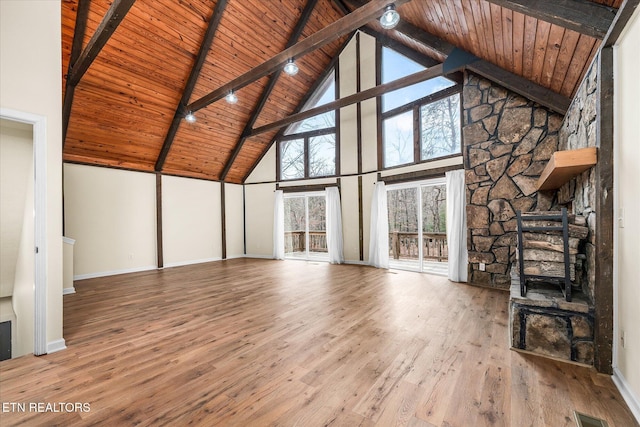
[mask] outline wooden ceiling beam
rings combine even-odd
[[[345,17],[338,20],[289,48],[284,50],[265,62],[192,103],[186,107],[191,111],[197,111],[223,98],[232,90],[236,91],[268,75],[281,68],[291,58],[298,58],[319,48],[357,29],[380,16],[388,4],[394,4],[398,6],[411,0],[372,0]]]
[[[599,39],[603,39],[610,27],[616,14],[616,9],[587,0],[488,0],[489,2],[520,13]]]
[[[235,145],[234,149],[226,163],[220,176],[220,180],[224,181],[241,150],[247,138],[247,134],[250,132],[263,109],[276,84],[278,79],[282,72],[282,68],[276,71],[270,77],[266,87],[264,89],[256,107],[246,125],[239,139]],[[300,37],[309,20],[318,0],[309,0],[306,4],[298,21],[286,45],[285,49],[295,45]]]
[[[205,35],[201,44],[195,61],[189,75],[188,79],[168,130],[162,147],[155,165],[155,171],[160,172],[163,167],[177,133],[180,124],[185,115],[189,111],[186,106],[190,99],[203,66],[210,49],[223,14],[227,4],[227,0],[218,0],[215,5],[213,13],[206,30]]]
[[[74,95],[75,89],[75,85],[71,85],[68,76],[71,74],[73,65],[76,63],[82,52],[82,47],[87,24],[91,0],[79,0],[76,15],[73,40],[69,60],[65,85],[65,91],[62,115],[63,120],[62,139],[63,149],[65,143]]]
[[[501,85],[506,88],[563,115],[565,114],[571,102],[569,98],[564,96],[523,77],[515,74],[483,59],[479,59],[465,66],[467,69]],[[453,51],[455,46],[405,21],[401,21],[395,29],[395,30],[435,51],[447,58]]]
[[[443,64],[438,65],[396,80],[356,93],[326,104],[307,110],[291,115],[285,118],[252,130],[249,136],[255,136],[262,133],[281,128],[288,125],[326,112],[335,110],[372,98],[383,95],[389,92],[410,86],[445,74]],[[459,70],[455,69],[450,71],[452,72]]]
[[[69,73],[67,81],[73,86],[77,85],[82,77],[124,18],[136,0],[114,0],[98,28],[77,60],[73,65],[71,73]]]

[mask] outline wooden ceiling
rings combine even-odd
[[[241,183],[271,144],[277,129],[251,136],[251,130],[278,121],[296,112],[349,39],[348,20],[378,0],[290,0],[62,0],[62,83],[65,93],[63,115],[65,134],[64,161]],[[467,68],[559,111],[566,109],[622,0],[562,0],[529,2],[522,0],[406,0],[397,2],[402,21],[395,30],[382,30],[374,18],[363,29],[386,43],[403,46],[441,62],[457,47],[481,58]],[[331,25],[344,30],[295,59],[301,71],[293,78],[267,65],[277,62],[283,51],[294,51]],[[233,106],[215,97],[231,84],[243,81],[236,92],[240,101]],[[183,120],[188,105],[198,105],[195,124]]]

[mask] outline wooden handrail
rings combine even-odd
[[[390,250],[394,259],[399,260],[401,257],[406,258],[418,258],[418,240],[419,232],[408,232],[390,231]],[[423,259],[432,259],[440,262],[448,260],[448,248],[445,232],[423,232]]]

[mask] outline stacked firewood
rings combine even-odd
[[[563,231],[523,231],[523,249],[524,271],[525,275],[565,277]],[[575,282],[575,267],[580,241],[586,238],[589,230],[586,225],[586,217],[569,214],[567,216],[569,237],[568,241],[570,268],[570,280]],[[535,219],[536,216],[555,214],[559,212],[522,212],[523,229],[527,226],[543,227],[554,226],[562,226],[562,221],[540,220]],[[515,255],[518,256],[518,250]]]

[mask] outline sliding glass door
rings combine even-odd
[[[326,233],[326,200],[324,192],[319,193],[297,194],[285,195],[284,199],[285,221],[285,257],[289,258],[306,259],[328,260]]]
[[[387,198],[389,221],[389,242],[390,266],[394,268],[413,270],[447,275],[447,265],[448,249],[446,239],[446,187],[443,179],[428,181],[398,185],[391,185],[387,187]]]

